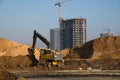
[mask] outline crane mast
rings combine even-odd
[[[59,25],[62,21],[62,8],[61,8],[63,3],[70,1],[73,1],[71,0],[66,0],[62,2],[61,1],[62,0],[59,0],[59,2],[54,5],[59,7]]]

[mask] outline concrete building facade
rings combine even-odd
[[[51,47],[50,45],[51,49],[59,51],[60,49],[60,28],[53,28],[55,29],[50,29],[50,39]]]
[[[70,19],[62,20],[61,24],[60,25],[60,48],[62,49],[67,48],[71,48],[82,45],[83,44],[86,42],[86,19],[82,18],[73,18],[75,19]]]

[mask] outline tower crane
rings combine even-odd
[[[62,19],[62,9],[61,8],[63,3],[70,1],[73,1],[71,0],[66,0],[62,2],[61,1],[62,0],[58,0],[60,1],[57,3],[54,3],[56,4],[54,5],[59,7],[59,25],[61,23]]]

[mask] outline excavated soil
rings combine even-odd
[[[87,69],[89,67],[93,68],[94,69],[116,70],[120,70],[120,36],[112,36],[108,37],[103,37],[92,40],[86,43],[79,47],[71,48],[73,49],[68,48],[60,51],[63,56],[65,61],[65,65],[64,66],[60,68],[56,67],[51,68],[51,70],[71,70],[69,69],[75,70],[80,68]],[[50,70],[46,67],[37,65],[33,65],[34,62],[35,64],[35,61],[33,61],[33,57],[32,59],[28,54],[28,48],[31,47],[26,45],[20,44],[15,42],[0,38],[0,69],[15,70],[34,70]],[[35,52],[35,57],[38,61],[39,55],[40,55],[38,50],[36,51]],[[0,80],[2,80],[2,75],[4,74],[1,74],[2,72],[4,73],[4,71],[0,72],[0,74]]]
[[[1,56],[0,59],[0,69],[9,69],[13,68],[11,69],[21,68],[21,69],[26,67],[26,68],[31,66],[32,62],[30,58],[29,59],[28,55],[24,56],[20,56],[22,55],[14,57],[8,56]]]
[[[1,38],[0,39],[0,56],[10,56],[14,57],[20,55],[27,55],[28,53],[27,49],[28,49],[29,46],[17,43],[18,42],[15,42]]]
[[[70,49],[69,53],[70,52],[68,56],[66,56],[66,59],[82,59],[80,58],[85,59],[120,59],[120,36],[110,36],[108,37],[103,37],[92,40],[86,43],[82,46],[81,47],[77,47]],[[67,52],[66,54],[68,54]]]

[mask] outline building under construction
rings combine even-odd
[[[82,18],[75,18],[73,19],[66,19],[61,21],[60,26],[60,48],[62,49],[66,48],[70,48],[82,45],[83,44],[86,42],[86,19]]]

